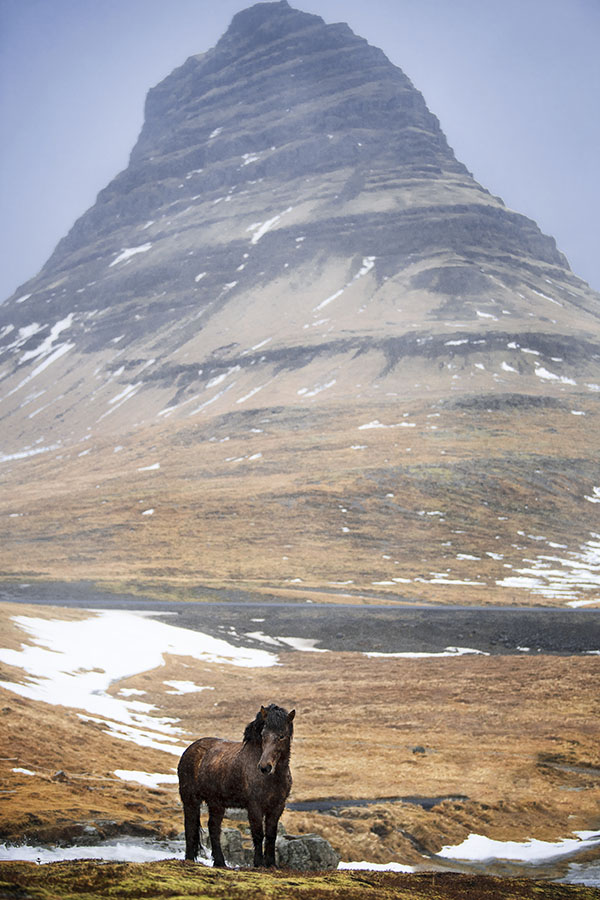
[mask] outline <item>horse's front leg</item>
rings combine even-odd
[[[209,807],[209,812],[208,827],[211,844],[213,863],[215,867],[226,867],[220,840],[222,820],[223,820],[225,808],[211,804]]]
[[[263,849],[263,841],[264,837],[262,809],[256,805],[249,805],[248,810],[248,816],[254,848],[254,859],[253,863],[254,867],[262,867],[264,864]]]
[[[265,844],[264,863],[265,867],[275,867],[276,863],[275,856],[275,847],[278,823],[283,810],[283,808],[278,807],[274,810],[269,810],[265,815]]]

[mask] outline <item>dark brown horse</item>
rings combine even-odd
[[[275,843],[278,822],[291,789],[292,781],[289,764],[295,710],[289,711],[272,704],[261,708],[253,722],[246,726],[242,743],[211,737],[197,740],[184,751],[178,766],[179,789],[184,811],[186,846],[186,860],[195,860],[200,847],[200,803],[207,802],[209,814],[208,826],[214,866],[225,867],[220,841],[221,826],[226,808],[247,808],[254,848],[254,867],[275,866]]]

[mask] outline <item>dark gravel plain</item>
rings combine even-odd
[[[276,639],[283,637],[315,641],[317,649],[385,653],[440,653],[449,648],[466,648],[490,654],[542,653],[568,655],[600,652],[600,609],[562,609],[543,607],[480,607],[351,605],[302,602],[287,603],[239,591],[198,590],[211,599],[199,601],[162,601],[144,596],[106,591],[91,583],[36,583],[16,582],[0,585],[0,601],[96,609],[146,610],[167,623],[224,638],[237,645],[266,647],[260,638],[247,636],[254,633]],[[290,646],[281,643],[276,652],[294,652]]]

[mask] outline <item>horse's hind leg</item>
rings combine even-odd
[[[221,826],[225,811],[222,807],[211,804],[209,807],[208,829],[210,838],[213,861],[215,867],[226,867],[220,841],[221,830]]]
[[[185,860],[194,861],[197,857],[200,846],[200,804],[196,802],[184,802],[184,821],[186,845]]]

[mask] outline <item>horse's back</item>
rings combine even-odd
[[[198,782],[200,768],[207,752],[216,744],[221,743],[220,738],[210,737],[206,737],[195,741],[185,750],[180,759],[177,770],[178,774],[180,795],[183,802],[190,801],[196,793]]]

